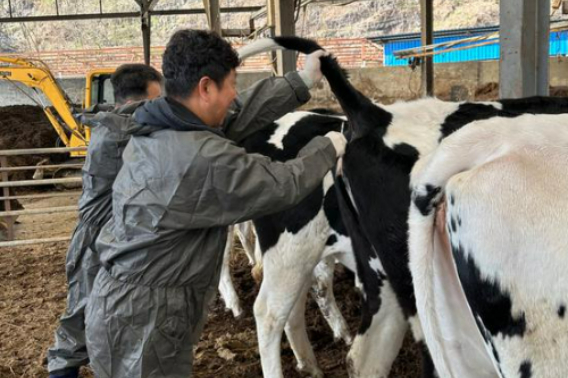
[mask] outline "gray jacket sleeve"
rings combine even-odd
[[[284,210],[297,204],[320,185],[325,175],[336,164],[336,152],[330,140],[324,137],[317,137],[301,150],[297,158],[286,162],[273,162],[269,158],[255,154],[247,154],[245,150],[226,140],[223,142],[216,138],[204,145],[200,153],[204,160],[199,166],[208,171],[201,171],[207,177],[198,193],[179,193],[175,196],[186,197],[185,201],[173,200],[170,204],[175,203],[183,208],[168,208],[170,215],[162,218],[159,226],[190,229],[199,229],[230,225]],[[196,182],[189,171],[183,181]],[[182,183],[180,187],[188,187]]]
[[[307,102],[311,97],[309,90],[302,80],[297,72],[289,72],[283,77],[274,77],[265,79],[258,82],[248,89],[240,93],[234,103],[225,121],[225,134],[229,139],[239,142],[249,135],[270,124],[276,120]]]

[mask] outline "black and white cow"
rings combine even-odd
[[[308,373],[313,377],[323,377],[307,335],[304,313],[307,294],[311,286],[324,316],[334,332],[334,336],[350,343],[351,337],[346,323],[335,303],[332,285],[335,260],[355,271],[354,257],[351,248],[351,244],[341,220],[331,171],[323,181],[321,186],[294,208],[254,220],[258,246],[262,254],[263,281],[254,307],[263,373],[264,377],[276,378],[283,377],[280,357],[282,332],[285,331],[296,358],[299,370]],[[344,116],[324,110],[290,112],[270,126],[246,138],[242,145],[248,152],[261,154],[275,161],[285,161],[295,158],[301,149],[316,136],[322,136],[331,131],[343,130],[346,121]]]
[[[338,200],[348,233],[351,237],[355,254],[358,274],[364,289],[363,314],[360,328],[348,357],[351,377],[387,377],[394,359],[398,353],[406,330],[409,325],[417,341],[423,345],[423,377],[434,377],[434,367],[423,341],[422,330],[418,319],[413,285],[408,263],[407,222],[410,203],[409,175],[418,158],[435,150],[441,140],[472,121],[499,117],[512,118],[524,113],[568,113],[568,99],[535,97],[517,100],[504,100],[487,103],[450,103],[431,98],[385,106],[375,104],[352,86],[345,73],[332,56],[321,57],[322,70],[348,119],[352,134],[343,162],[343,177],[348,187],[343,187],[340,179]],[[277,37],[264,42],[265,46],[272,46],[310,53],[321,48],[313,41],[292,37]]]
[[[524,115],[514,119],[498,117],[470,124],[445,139],[436,150],[419,161],[412,172],[413,199],[410,210],[409,229],[410,264],[419,314],[425,339],[440,377],[453,378],[559,378],[568,376],[568,321],[565,314],[568,301],[568,235],[565,228],[568,223],[568,115]]]

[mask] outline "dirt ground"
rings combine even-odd
[[[13,248],[3,248],[0,252],[0,378],[22,377],[31,378],[48,377],[43,362],[46,350],[53,341],[52,337],[57,321],[65,306],[66,294],[64,264],[67,242]],[[261,373],[252,308],[258,289],[252,278],[244,253],[233,253],[232,272],[245,312],[239,319],[234,319],[230,312],[226,312],[222,301],[218,297],[212,305],[208,322],[201,340],[196,349],[195,372],[194,376],[202,378],[217,377],[235,378],[240,377],[261,377]],[[334,342],[331,331],[325,322],[314,301],[310,298],[306,316],[311,340],[321,367],[327,378],[346,377],[345,357],[348,347],[341,342]],[[353,289],[353,275],[338,268],[334,287],[338,303],[352,330],[356,331],[359,311],[359,294]],[[392,377],[418,377],[419,357],[408,336],[402,351],[393,368]],[[293,353],[285,340],[282,349],[285,378],[297,378],[302,376],[296,372]],[[93,377],[86,368],[84,377]]]

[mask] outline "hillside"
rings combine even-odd
[[[412,32],[419,31],[420,25],[419,0],[360,0],[344,6],[310,4],[299,13],[296,25],[298,35],[309,37],[361,37]],[[124,46],[138,46],[142,44],[138,18],[122,19],[12,24],[0,24],[0,51],[37,51]],[[491,25],[499,23],[499,0],[434,0],[435,18],[435,30]],[[154,17],[152,21],[152,44],[157,45],[164,45],[171,34],[178,28],[207,28],[205,15],[191,15],[189,16],[166,16]],[[19,0],[12,3],[17,15],[42,15],[55,13],[54,1],[36,0]],[[94,13],[98,12],[99,0],[59,0],[60,14]],[[125,12],[138,10],[134,0],[102,0],[104,12]],[[155,9],[192,8],[202,8],[202,0],[161,0]],[[222,23],[224,28],[242,28],[248,26],[250,14],[223,14]],[[265,0],[220,0],[221,6],[244,6],[265,4]],[[7,16],[6,2],[0,2],[0,16]],[[257,22],[257,26],[262,26],[266,21],[261,19]]]

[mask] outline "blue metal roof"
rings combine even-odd
[[[440,63],[461,62],[468,61],[491,60],[499,59],[500,54],[499,43],[476,47],[471,49],[457,50],[440,54],[434,56],[434,63]],[[399,59],[394,56],[395,51],[419,47],[421,44],[420,34],[414,34],[404,38],[397,38],[384,41],[384,66],[393,66],[408,65],[408,59]],[[550,56],[564,55],[568,55],[568,31],[550,33]],[[459,35],[434,37],[434,44],[458,40],[479,35],[482,35],[495,30],[477,30],[474,32],[469,28],[466,33]],[[465,43],[455,47],[465,46],[469,43]]]

